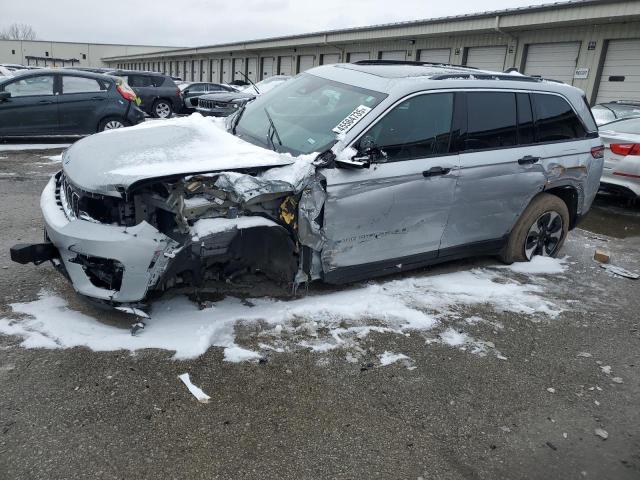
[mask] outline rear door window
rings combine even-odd
[[[4,91],[11,93],[12,97],[36,96],[53,95],[54,93],[54,75],[41,75],[17,80],[4,86]]]
[[[62,77],[62,94],[83,93],[99,92],[106,89],[103,84],[94,79],[82,77],[70,76],[66,75]]]
[[[464,143],[464,150],[481,150],[515,146],[518,142],[517,133],[516,94],[511,92],[467,92],[467,108],[468,122],[467,137]]]
[[[145,75],[128,75],[128,84],[132,87],[138,87],[136,88],[145,87],[149,87],[153,86],[152,77]]]
[[[531,93],[535,123],[535,131],[536,143],[545,143],[557,141],[562,141],[585,138],[586,132],[584,127],[575,113],[567,101],[559,95],[549,94]]]
[[[451,125],[453,113],[453,93],[439,93],[415,96],[399,104],[370,129],[363,139],[369,137],[387,156],[386,160],[390,162],[429,157],[448,153],[451,134]]]

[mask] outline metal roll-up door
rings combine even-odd
[[[442,63],[446,64],[450,63],[450,55],[451,51],[448,47],[444,49],[423,49],[418,51],[418,61],[437,63]]]
[[[406,51],[402,50],[400,51],[381,51],[380,54],[380,59],[383,60],[391,60],[402,61],[406,60]]]
[[[313,68],[314,64],[314,56],[312,55],[301,55],[298,59],[298,71],[301,72],[305,71],[311,68]]]
[[[321,65],[328,65],[338,63],[341,61],[340,56],[340,54],[322,54],[321,57]]]
[[[610,40],[608,46],[599,85],[596,103],[607,102],[613,100],[631,100],[640,101],[640,39],[633,39],[629,40]]]
[[[234,59],[233,60],[233,73],[232,78],[235,80],[241,80],[246,81],[245,77],[241,74],[245,73],[244,64],[244,59],[240,58],[236,58]]]
[[[354,62],[369,60],[370,58],[370,53],[368,52],[353,52],[348,54],[348,61],[351,63],[356,63]]]
[[[274,75],[274,58],[272,57],[264,57],[266,58],[262,58],[262,78],[266,78]]]
[[[222,82],[225,83],[229,83],[231,82],[233,78],[232,73],[232,64],[231,59],[223,59],[222,62]]]
[[[474,47],[468,48],[465,65],[485,70],[500,72],[504,72],[504,67],[506,52],[506,46],[499,46],[495,47]]]
[[[279,65],[278,74],[283,75],[291,75],[292,73],[292,57],[290,56],[282,56],[280,57],[279,58]]]
[[[247,74],[250,79],[254,82],[258,80],[257,58],[253,57],[255,58],[249,58],[247,61]]]
[[[219,62],[217,59],[210,59],[209,64],[209,81],[214,82],[218,82],[220,81],[220,77]]]
[[[528,45],[526,55],[524,73],[528,75],[537,75],[545,78],[557,80],[564,82],[568,84],[572,84],[580,48],[580,42],[566,42],[560,43],[532,44]]]

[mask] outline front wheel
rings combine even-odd
[[[535,256],[546,256],[555,257],[561,248],[567,236],[569,224],[569,213],[565,202],[557,196],[546,193],[542,193],[535,198],[525,210],[511,232],[506,246],[500,256],[501,261],[509,264],[515,262],[529,261]]]
[[[154,117],[159,118],[170,118],[173,112],[172,106],[168,101],[164,100],[159,100],[154,103],[152,113]]]

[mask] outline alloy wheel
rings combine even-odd
[[[533,224],[530,228],[527,234],[524,247],[527,260],[531,260],[534,255],[546,256],[552,256],[556,251],[562,238],[563,232],[563,221],[561,215],[554,211],[549,211],[542,214]]]
[[[105,130],[115,129],[124,127],[124,125],[121,121],[115,120],[110,120],[105,124],[104,129]]]
[[[163,102],[156,104],[156,106],[155,111],[158,117],[161,118],[166,118],[170,116],[171,112],[169,105]]]

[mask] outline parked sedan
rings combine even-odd
[[[155,72],[116,70],[112,70],[108,74],[124,78],[141,100],[140,108],[145,112],[150,115],[157,118],[167,118],[171,117],[173,113],[181,111],[183,107],[182,93],[174,81],[170,76]]]
[[[621,100],[617,101],[613,101],[596,105],[591,109],[598,126],[603,125],[618,119],[628,118],[629,117],[640,116],[640,102],[636,101],[630,101]]]
[[[640,197],[640,117],[614,121],[600,127],[599,134],[605,145],[605,161],[603,173],[601,180],[601,189],[633,198]]]
[[[283,75],[269,77],[254,85],[249,85],[242,88],[235,92],[215,93],[201,96],[198,103],[197,111],[203,115],[208,116],[228,116],[234,113],[244,105],[258,96],[267,92],[280,85],[292,77]]]
[[[80,135],[89,134],[108,129],[118,128],[139,123],[144,120],[144,114],[136,105],[136,96],[123,80],[100,74],[67,70],[51,70],[44,69],[16,71],[12,77],[0,77],[0,137],[56,135]]]
[[[224,85],[215,83],[199,82],[181,82],[178,86],[182,92],[184,105],[183,106],[182,113],[190,113],[194,112],[198,105],[198,99],[202,96],[211,93],[219,93],[238,92],[235,88],[228,85]]]

